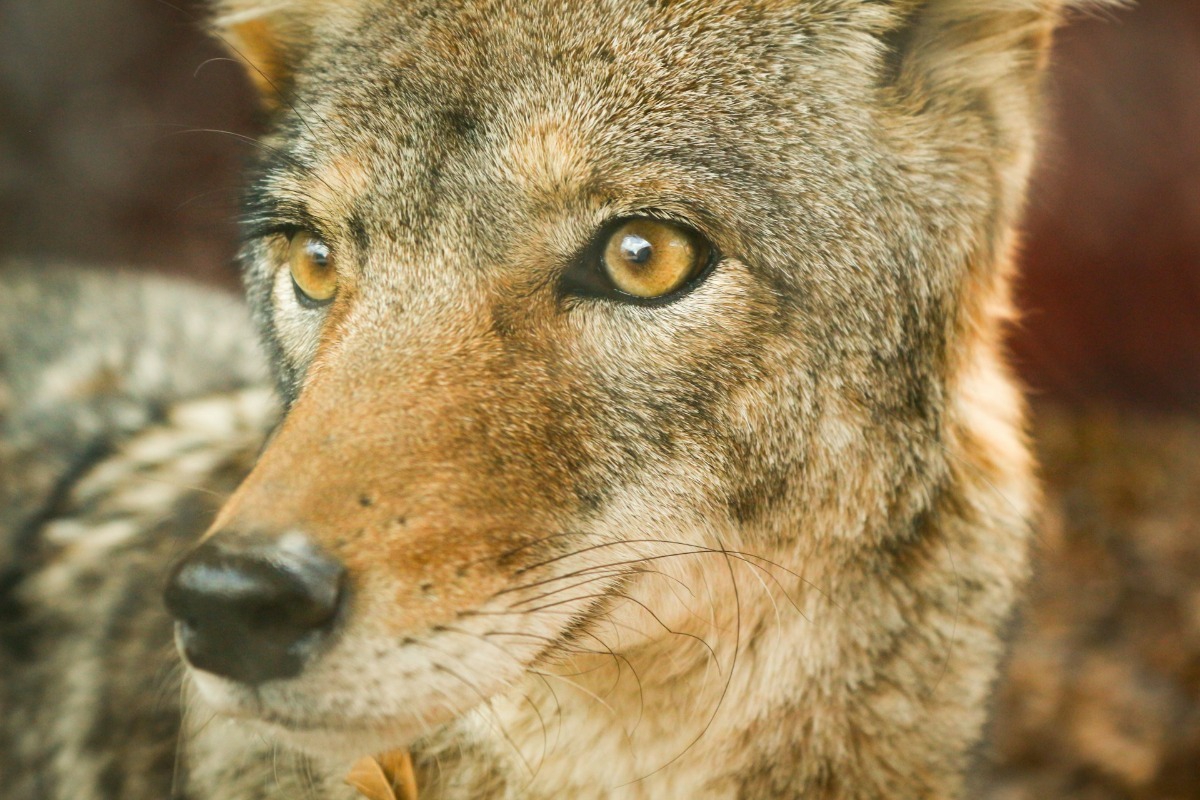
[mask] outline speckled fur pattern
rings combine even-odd
[[[1009,257],[1034,146],[1040,68],[1062,5],[1048,0],[837,0],[662,2],[224,0],[216,26],[251,67],[272,117],[247,198],[246,285],[287,413],[205,535],[300,531],[345,564],[353,598],[332,642],[298,676],[249,688],[192,670],[181,688],[189,714],[172,772],[180,796],[228,800],[345,795],[337,780],[358,757],[401,747],[413,751],[423,798],[959,798],[1016,597],[1027,575],[1029,528],[1038,500],[1017,392],[1002,358]],[[696,227],[721,255],[708,278],[674,302],[647,307],[565,293],[559,276],[608,220],[634,214],[659,215]],[[92,491],[123,508],[124,492],[87,473],[40,521],[38,544],[52,563],[20,581],[16,602],[50,610],[112,545],[72,523]],[[86,773],[79,725],[32,718],[22,746],[55,763],[53,792],[75,798],[161,796],[161,790],[112,787],[159,775],[168,752],[134,745]],[[284,231],[316,232],[334,251],[340,290],[328,308],[298,304],[284,261]],[[96,638],[37,660],[62,680],[75,675],[80,713],[93,714]],[[147,519],[108,534],[156,567],[171,546]],[[222,492],[243,450],[229,449],[198,484]],[[152,447],[154,470],[176,475],[191,451]],[[162,614],[150,615],[140,647],[163,646]],[[189,414],[156,432],[187,441]],[[193,539],[199,515],[185,515],[171,536]]]
[[[222,500],[249,468],[279,407],[265,383],[268,374],[244,308],[234,297],[154,277],[26,263],[4,265],[5,292],[0,298],[0,360],[4,367],[0,410],[0,664],[0,772],[4,798],[161,798],[170,795],[180,717],[179,662],[173,651],[171,625],[160,603],[166,566],[204,531]]]

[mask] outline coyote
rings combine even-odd
[[[270,122],[247,192],[243,258],[247,294],[281,401],[263,389],[247,323],[221,297],[129,279],[17,270],[4,310],[4,557],[0,761],[7,798],[633,798],[962,798],[1021,584],[1038,496],[1023,432],[1023,404],[1002,355],[1011,257],[1034,145],[1040,76],[1052,31],[1068,5],[1054,0],[772,0],[578,3],[542,0],[221,0],[213,24],[260,89]]]

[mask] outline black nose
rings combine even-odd
[[[296,533],[274,540],[227,537],[219,545],[214,538],[196,548],[175,567],[165,589],[165,605],[177,621],[178,640],[188,661],[196,668],[251,685],[295,676],[332,627],[342,598],[343,569],[341,564],[325,555]]]

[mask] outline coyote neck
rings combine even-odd
[[[628,584],[597,624],[575,640],[572,653],[529,674],[520,686],[478,711],[418,752],[428,796],[643,798],[819,797],[842,798],[915,796],[950,799],[962,795],[963,758],[983,724],[984,698],[1004,644],[996,634],[1027,571],[1026,530],[1036,496],[1019,432],[1019,405],[1005,396],[1013,391],[994,361],[984,360],[960,384],[964,399],[937,449],[947,457],[939,488],[916,489],[907,514],[850,535],[843,514],[809,537],[751,555],[748,548],[660,558]],[[868,751],[851,745],[869,735],[877,744]],[[1001,459],[978,459],[979,452],[1001,454]]]
[[[812,625],[803,618],[818,612],[812,597],[798,588],[793,565],[774,566],[767,560],[740,553],[696,553],[680,548],[680,557],[665,557],[628,584],[595,625],[577,636],[565,653],[532,670],[516,689],[472,714],[418,760],[430,766],[423,795],[491,796],[499,774],[513,796],[599,798],[728,797],[732,787],[721,774],[732,768],[729,751],[763,712],[781,705],[787,688],[796,684],[796,664],[777,663],[803,647]]]

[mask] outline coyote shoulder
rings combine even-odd
[[[55,303],[80,319],[132,299],[158,337],[129,335],[130,314],[111,313],[95,332],[73,337],[57,314],[3,327],[5,483],[4,540],[0,757],[8,798],[228,799],[377,796],[436,798],[962,798],[1015,600],[1025,579],[1037,492],[1023,435],[1022,401],[1003,359],[1011,252],[1034,146],[1041,66],[1064,4],[1055,0],[771,0],[571,3],[560,0],[220,0],[213,22],[260,88],[270,123],[247,187],[244,261],[247,294],[283,409],[259,385],[253,333],[224,300],[182,287],[173,301],[133,280],[18,274],[19,297],[0,302],[10,320]]]

